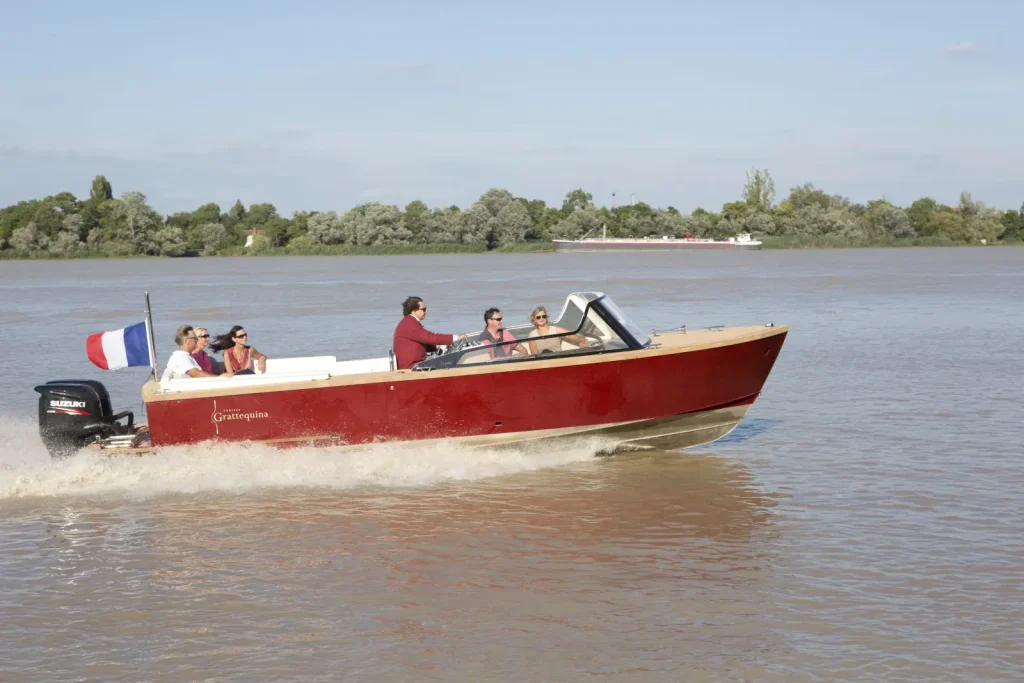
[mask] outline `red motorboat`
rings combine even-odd
[[[570,294],[554,325],[570,332],[530,338],[558,340],[551,352],[495,358],[495,345],[483,345],[480,332],[440,351],[408,370],[396,370],[393,357],[339,361],[333,356],[269,359],[264,373],[245,376],[148,380],[141,389],[149,424],[135,426],[131,412],[114,414],[105,388],[98,381],[60,380],[40,385],[40,434],[52,455],[61,456],[90,445],[107,451],[148,452],[161,447],[212,441],[249,442],[286,446],[358,447],[376,443],[450,440],[467,445],[491,446],[593,436],[602,437],[610,450],[628,443],[675,450],[714,441],[735,429],[760,394],[789,330],[786,326],[713,327],[696,330],[683,328],[646,334],[602,292]],[[506,329],[518,340],[526,340],[530,324]],[[568,342],[579,334],[588,342],[583,347]]]

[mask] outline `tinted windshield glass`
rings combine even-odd
[[[642,346],[646,346],[650,341],[649,336],[645,333],[630,319],[626,316],[610,298],[606,296],[602,299],[600,303],[633,338]]]
[[[551,309],[546,309],[548,325],[544,334],[540,334],[540,323],[529,314],[522,316],[531,322],[516,324],[516,314],[510,311],[502,312],[506,322],[500,340],[483,331],[470,334],[467,340],[456,345],[454,349],[419,363],[415,368],[423,370],[469,365],[526,361],[557,356],[588,354],[639,348],[649,343],[649,338],[608,299],[601,292],[583,292],[570,295],[558,315],[553,317]]]

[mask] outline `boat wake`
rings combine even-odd
[[[0,417],[0,501],[38,497],[97,496],[138,499],[170,494],[222,493],[227,494],[254,494],[292,488],[320,488],[343,490],[378,487],[389,488],[429,486],[452,481],[471,481],[591,460],[605,445],[598,439],[584,439],[568,444],[538,448],[471,449],[451,443],[376,445],[353,451],[307,448],[280,450],[254,443],[203,444],[162,449],[157,455],[114,455],[84,451],[63,460],[52,461],[40,441],[36,424]]]

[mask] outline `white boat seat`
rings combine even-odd
[[[258,373],[232,376],[220,375],[215,377],[181,378],[160,381],[161,390],[172,392],[190,392],[225,387],[254,386],[293,382],[324,380],[334,376],[391,371],[391,361],[388,357],[342,361],[337,361],[335,356],[319,356],[313,357],[279,358],[268,358],[265,373]]]
[[[330,371],[337,361],[335,356],[313,356],[309,357],[277,358],[268,358],[266,364],[266,375],[275,375],[284,373]]]

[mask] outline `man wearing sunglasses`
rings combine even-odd
[[[178,329],[175,335],[175,342],[178,346],[177,350],[172,353],[162,376],[162,380],[192,377],[209,377],[214,375],[204,371],[199,367],[192,355],[197,346],[197,335],[191,326],[185,325]]]
[[[425,329],[421,323],[427,313],[427,306],[420,297],[410,296],[403,303],[403,317],[395,329],[392,348],[396,358],[398,369],[408,369],[426,358],[426,353],[434,351],[439,345],[450,345],[466,336],[462,334],[436,334]]]
[[[523,354],[524,350],[520,348],[520,344],[516,343],[497,346],[503,342],[513,342],[517,339],[503,327],[503,315],[499,308],[489,308],[484,314],[486,328],[483,332],[481,340],[484,345],[496,345],[487,350],[492,359],[507,357],[513,354]]]

